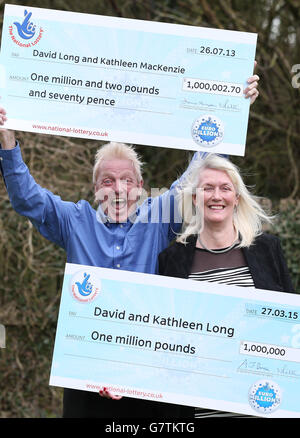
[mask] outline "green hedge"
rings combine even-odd
[[[300,293],[300,200],[282,200],[279,205],[279,214],[278,214],[272,231],[280,237],[283,250],[284,251],[288,266],[292,279],[293,284],[297,292]]]

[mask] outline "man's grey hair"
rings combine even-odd
[[[97,152],[95,156],[95,162],[93,172],[93,182],[95,185],[99,174],[99,171],[101,164],[104,160],[119,159],[129,160],[132,161],[134,170],[139,183],[142,179],[142,175],[141,171],[142,167],[142,163],[140,158],[137,153],[131,145],[123,144],[125,143],[110,142],[100,147]]]

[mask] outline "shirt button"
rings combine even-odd
[[[120,268],[120,264],[117,264],[116,267],[119,268]]]
[[[123,228],[123,226],[124,225],[120,224],[120,228]]]
[[[120,246],[116,246],[116,249],[119,250],[120,248]]]

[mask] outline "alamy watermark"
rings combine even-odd
[[[106,221],[108,216],[110,222],[119,222],[116,212],[122,212],[123,217],[133,222],[136,220],[136,206],[140,206],[148,200],[147,204],[149,208],[143,209],[139,218],[139,222],[144,223],[169,223],[182,224],[182,221],[185,216],[185,212],[188,211],[190,220],[199,216],[199,212],[203,213],[204,198],[203,193],[203,189],[199,187],[195,189],[185,190],[185,194],[179,203],[176,202],[177,194],[171,192],[166,188],[151,188],[149,192],[140,187],[127,190],[125,181],[123,188],[116,192],[114,188],[104,189],[99,189],[95,195],[95,200],[99,205],[97,212],[97,220],[100,222]],[[101,215],[101,211],[105,213],[105,216]],[[194,205],[197,205],[197,210]]]
[[[300,64],[295,64],[294,66],[293,64],[291,71],[292,73],[296,73],[292,78],[292,84],[293,88],[300,88]]]

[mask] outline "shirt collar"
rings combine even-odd
[[[104,212],[101,206],[102,205],[99,205],[96,212],[96,217],[98,221],[98,222],[106,224],[106,225],[110,224],[114,224],[117,222],[111,221],[111,220]],[[123,222],[123,224],[126,223],[134,223],[136,219],[137,215],[138,217],[140,213],[140,209],[138,206],[137,208],[134,213],[133,213],[128,217],[126,222]]]

